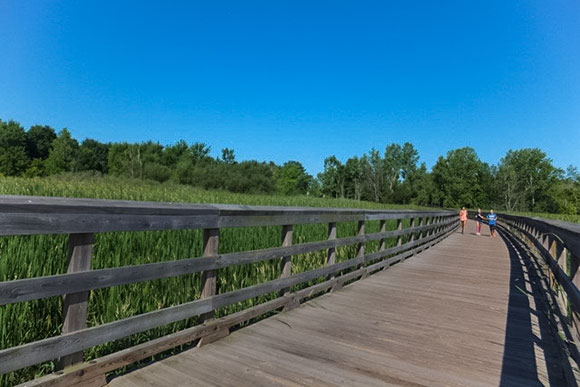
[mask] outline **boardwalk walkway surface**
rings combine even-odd
[[[388,270],[352,284],[337,292],[314,299],[297,308],[236,331],[226,338],[201,348],[189,350],[111,380],[111,386],[188,386],[192,385],[241,386],[355,385],[376,386],[505,386],[566,385],[564,377],[565,364],[544,312],[543,293],[533,265],[512,248],[509,242],[501,237],[491,239],[486,229],[481,237],[473,234],[474,224],[469,223],[466,234],[456,233],[432,248]]]

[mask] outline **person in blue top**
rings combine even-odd
[[[488,223],[490,231],[490,235],[491,237],[495,237],[496,236],[495,231],[497,219],[497,215],[496,214],[495,215],[493,210],[490,210],[490,212],[487,216]]]

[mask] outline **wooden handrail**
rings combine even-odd
[[[329,289],[336,289],[346,282],[359,278],[403,260],[439,242],[457,227],[456,213],[447,211],[375,210],[189,204],[33,197],[0,196],[0,235],[70,234],[71,247],[69,272],[65,274],[0,282],[0,305],[22,302],[56,296],[77,297],[81,301],[73,308],[64,303],[69,321],[63,334],[0,351],[0,374],[57,358],[65,365],[82,361],[82,350],[140,332],[199,315],[206,326],[214,326],[213,313],[216,309],[268,293],[280,292],[280,302],[271,302],[272,308],[296,306],[300,300]],[[99,232],[192,229],[204,229],[204,257],[96,270],[90,270],[90,259],[94,234]],[[86,312],[89,291],[97,289],[182,275],[201,272],[203,290],[201,299],[92,327],[86,328]],[[283,225],[282,246],[259,250],[218,254],[219,228],[266,226]],[[269,260],[281,258],[282,276],[278,279],[217,295],[215,284],[219,268]],[[292,245],[293,224],[328,224],[330,236],[326,240]],[[293,274],[291,256],[324,250],[327,255],[326,267]],[[336,237],[336,223],[358,221],[358,235],[340,238]],[[357,247],[355,255],[344,261],[336,262],[336,248],[350,245]],[[380,220],[380,232],[365,234],[365,221]],[[291,294],[291,287],[320,278],[324,281]],[[379,241],[379,251],[370,253],[364,249],[367,241]],[[397,220],[397,230],[385,231],[387,219]],[[398,238],[395,246],[387,249],[384,241],[389,238]],[[156,338],[161,351],[167,349],[167,342]],[[402,220],[411,218],[411,227],[402,228]],[[242,316],[256,316],[255,312],[235,315],[236,322]],[[196,330],[201,336],[213,333],[200,328]],[[264,307],[252,307],[253,311],[262,311]],[[225,329],[221,318],[220,329]]]
[[[214,205],[106,200],[11,196],[0,195],[0,235],[66,234],[77,233],[91,233],[117,231],[143,231],[185,229],[204,229],[238,227],[287,225],[391,219],[402,219],[423,216],[449,215],[449,211],[378,210],[329,208]]]
[[[500,224],[523,243],[527,244],[529,248],[534,250],[538,256],[544,260],[550,269],[551,286],[559,294],[558,287],[563,290],[565,296],[558,298],[565,312],[569,307],[571,312],[568,318],[568,323],[575,328],[575,341],[580,343],[580,225],[561,221],[532,217],[519,216],[508,214],[498,214]]]

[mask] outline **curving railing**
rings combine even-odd
[[[106,373],[172,348],[198,340],[208,342],[227,335],[231,327],[280,308],[291,309],[303,300],[326,291],[338,289],[346,283],[361,278],[399,262],[441,241],[457,227],[457,213],[446,211],[401,211],[220,205],[206,205],[34,197],[0,196],[0,235],[69,234],[69,252],[68,273],[0,282],[0,306],[63,295],[63,334],[0,351],[0,374],[59,358],[64,370],[28,383],[28,385],[100,385]],[[91,270],[91,263],[95,233],[127,231],[175,230],[180,229],[203,229],[204,256],[164,262]],[[200,299],[87,328],[87,309],[90,291],[98,289],[183,275],[201,272],[202,291]],[[282,226],[281,246],[272,248],[224,254],[219,253],[220,229],[232,227],[253,227],[258,226]],[[220,294],[215,283],[220,270],[228,266],[268,261],[280,259],[281,275],[278,279]],[[83,363],[83,350],[148,330],[200,315],[202,324],[87,362]],[[316,224],[328,224],[328,240],[293,244],[293,225]],[[325,250],[327,258],[323,268],[292,274],[292,256]],[[216,309],[273,292],[279,292],[278,298],[220,318],[213,318]],[[359,235],[337,238],[337,222],[357,222]],[[356,255],[337,263],[336,250],[341,246],[356,246]],[[380,221],[380,232],[364,233],[367,221]],[[379,241],[378,251],[365,254],[365,242]],[[320,283],[292,292],[291,287],[315,280]],[[396,229],[387,231],[387,220],[396,220]],[[386,247],[388,239],[396,241],[393,247]]]
[[[550,269],[550,285],[557,295],[563,310],[567,312],[568,324],[573,328],[575,342],[580,343],[580,293],[579,289],[580,283],[580,224],[571,223],[555,220],[506,214],[499,214],[500,225],[504,226],[510,233],[526,243],[528,247],[534,250],[538,256],[542,258]]]

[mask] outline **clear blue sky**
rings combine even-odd
[[[272,160],[278,163],[299,159],[312,175],[322,170],[324,157],[334,154],[344,161],[373,147],[383,150],[388,143],[411,141],[419,151],[422,160],[432,167],[438,156],[461,146],[473,146],[482,160],[496,164],[509,148],[540,147],[561,167],[580,164],[580,1],[557,1],[350,1],[179,2],[175,1],[46,1],[0,0],[0,118],[17,120],[23,125],[48,124],[58,129],[66,127],[80,140],[89,137],[104,141],[157,141],[165,145],[179,140],[208,142],[216,156],[223,147],[234,148],[238,159]]]

